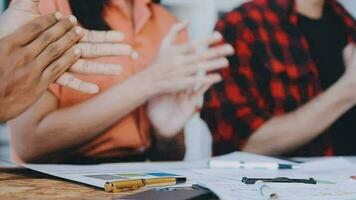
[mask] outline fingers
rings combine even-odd
[[[122,32],[116,31],[90,31],[86,30],[85,29],[83,39],[82,37],[81,42],[96,43],[111,43],[120,42],[124,40],[124,35]]]
[[[125,56],[131,55],[132,51],[132,50],[131,46],[125,44],[121,44],[101,43],[80,43],[76,46],[81,49],[83,58],[95,58],[105,56]]]
[[[68,52],[70,52],[74,51],[73,53],[69,53],[66,57],[67,54],[59,59],[58,61],[52,64],[48,67],[44,73],[48,76],[54,74],[54,76],[51,76],[51,80],[54,81],[60,85],[76,90],[83,92],[83,93],[94,94],[99,92],[99,87],[95,84],[83,81],[68,73],[64,73],[68,68],[78,61],[79,57],[81,56],[81,52],[79,48],[73,48],[75,49]],[[72,55],[75,54],[75,56]]]
[[[42,74],[42,78],[46,80],[49,84],[54,82],[56,80],[71,66],[79,59],[81,54],[80,50],[76,48],[69,51],[60,58],[59,59],[52,63],[45,69],[44,70]]]
[[[188,56],[184,59],[182,60],[182,64],[189,64],[199,62],[216,58],[223,57],[230,55],[234,53],[234,50],[232,46],[228,44],[226,44],[224,45],[210,48],[205,51],[201,53],[190,56]]]
[[[198,77],[190,78],[191,83],[193,83],[193,86],[198,85],[208,85],[217,83],[221,81],[222,79],[220,75],[216,73],[214,74],[210,74],[202,77]]]
[[[74,27],[70,32],[66,33],[63,37],[49,45],[36,59],[36,63],[42,70],[52,62],[62,55],[65,52],[72,47],[73,47],[73,45],[79,41],[82,36],[82,29],[79,27]]]
[[[188,21],[184,21],[174,25],[170,30],[169,32],[163,40],[162,42],[162,46],[168,46],[174,44],[174,43],[176,40],[181,31],[182,31],[188,27],[189,23]]]
[[[204,85],[197,91],[192,94],[190,98],[195,102],[199,102],[197,101],[200,100],[211,86],[215,84],[216,83],[211,82],[209,83],[208,83]]]
[[[203,62],[190,65],[189,65],[183,69],[182,68],[182,73],[185,75],[190,75],[198,73],[199,71],[203,71],[208,72],[213,71],[226,67],[228,67],[229,63],[227,59],[225,58],[219,58],[212,60]]]
[[[119,65],[103,63],[94,62],[85,60],[84,59],[80,59],[70,68],[70,72],[85,74],[104,75],[117,75],[121,73],[122,71],[122,67]]]
[[[36,56],[46,48],[51,43],[56,41],[60,38],[70,30],[77,24],[77,20],[74,16],[70,16],[69,18],[63,19],[58,22],[53,26],[48,29],[30,44],[25,48],[27,48],[32,49],[33,55]]]
[[[183,90],[184,90],[192,88],[196,86],[197,85],[205,85],[214,84],[220,82],[222,79],[220,75],[216,73],[215,74],[211,74],[201,77],[200,76],[194,77],[185,78],[180,84],[183,88],[180,89]]]
[[[58,84],[63,86],[68,87],[72,89],[80,91],[84,93],[93,94],[95,94],[99,92],[99,87],[95,84],[87,82],[85,82],[79,79],[68,73],[65,73],[59,77],[56,82]]]
[[[13,39],[16,45],[21,46],[25,45],[32,41],[33,40],[38,37],[39,34],[56,24],[58,20],[62,19],[62,13],[61,15],[58,11],[57,13],[41,16],[32,21],[25,25],[15,32],[8,37],[12,39]]]
[[[211,36],[198,40],[194,42],[182,45],[179,47],[181,52],[184,53],[188,53],[193,52],[197,49],[201,47],[208,47],[212,45],[222,41],[223,37],[222,36],[219,32],[214,32]]]

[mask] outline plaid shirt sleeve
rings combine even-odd
[[[258,52],[257,44],[252,33],[254,28],[248,24],[249,20],[244,19],[244,14],[241,12],[231,12],[218,22],[216,28],[224,37],[226,42],[234,46],[235,50],[235,55],[229,57],[230,66],[220,71],[223,81],[210,89],[205,96],[205,102],[201,114],[202,118],[206,121],[212,133],[214,143],[213,144],[214,154],[218,155],[242,149],[250,135],[271,117],[266,105],[266,99],[260,94],[258,76],[255,72],[254,67],[259,65]]]

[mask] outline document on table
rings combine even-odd
[[[201,180],[200,178],[197,183],[201,184],[215,192],[220,198],[225,200],[246,199],[256,200],[261,198],[258,190],[255,185],[247,185],[241,182],[242,177],[269,178],[283,177],[294,178],[315,178],[319,183],[315,185],[287,183],[273,183],[267,184],[284,200],[293,200],[308,199],[315,200],[319,199],[326,200],[330,199],[337,200],[356,200],[356,180],[353,179],[356,173],[356,166],[341,158],[332,158],[303,164],[301,169],[291,170],[269,170],[235,169],[203,169],[195,170],[196,173],[200,173]]]
[[[208,160],[185,162],[161,162],[103,164],[97,165],[58,165],[24,164],[23,166],[34,170],[62,178],[102,188],[107,181],[114,181],[126,179],[141,178],[150,178],[166,176],[184,176],[188,178],[188,184],[198,183],[210,189],[218,195],[223,200],[241,199],[254,200],[261,199],[258,189],[253,185],[246,185],[241,182],[242,177],[267,178],[285,177],[292,178],[314,178],[318,181],[318,185],[294,184],[268,184],[285,200],[309,199],[314,200],[318,199],[349,200],[356,200],[356,181],[353,176],[356,176],[356,165],[353,164],[342,158],[328,158],[323,160],[309,162],[302,164],[300,169],[286,170],[243,169],[208,169]],[[215,158],[219,160],[257,162],[273,162],[289,164],[294,164],[291,162],[275,158],[240,152],[236,152],[228,155]]]
[[[202,160],[200,161],[176,162],[156,162],[134,163],[98,164],[100,165],[74,165],[40,164],[23,164],[22,166],[30,169],[51,175],[62,178],[102,188],[107,181],[113,181],[131,178],[152,178],[152,174],[173,175],[185,176],[191,179],[200,179],[200,174],[193,171],[195,169],[207,169],[208,165],[208,160]],[[279,159],[242,152],[237,152],[218,157],[215,159],[230,160],[261,161],[280,161]]]
[[[302,199],[315,200],[356,200],[356,183],[342,183],[344,184],[330,185],[322,185],[280,184],[268,184],[278,195],[281,200],[298,200]],[[205,186],[214,192],[223,200],[234,200],[238,199],[255,200],[259,200],[264,199],[260,194],[258,189],[253,185],[247,185],[230,181],[225,182],[219,181],[215,183],[210,183],[203,185]]]
[[[89,165],[67,165],[45,164],[24,164],[21,166],[57,177],[98,187],[103,188],[106,182],[111,181],[118,181],[128,179],[154,178],[158,177],[177,176],[182,176],[191,177],[190,170],[187,169],[194,169],[205,168],[207,165],[207,161],[194,161],[190,162],[164,162],[128,163],[107,164]],[[191,184],[189,180],[187,184]]]

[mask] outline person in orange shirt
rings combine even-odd
[[[75,75],[81,79],[93,82],[99,85],[101,93],[97,95],[90,95],[77,92],[73,90],[55,85],[37,101],[35,105],[22,115],[9,123],[14,158],[18,161],[26,162],[57,163],[77,163],[81,164],[111,162],[154,160],[175,160],[182,159],[184,154],[184,144],[182,130],[186,122],[196,110],[197,101],[211,85],[221,80],[220,74],[212,73],[200,78],[197,74],[200,70],[213,71],[227,66],[229,61],[224,57],[233,53],[233,48],[229,45],[222,45],[209,48],[203,51],[196,50],[222,41],[222,36],[216,33],[210,37],[194,42],[186,42],[187,38],[185,30],[188,24],[184,22],[180,23],[168,12],[164,8],[149,0],[104,0],[98,1],[76,0],[44,0],[40,3],[42,14],[55,11],[59,11],[65,14],[73,14],[77,17],[80,24],[86,28],[100,30],[121,30],[125,36],[124,42],[133,47],[134,51],[133,56],[105,57],[103,61],[121,65],[123,69],[121,75],[111,77]]]

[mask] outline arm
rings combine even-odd
[[[228,151],[235,151],[237,146],[241,150],[260,154],[273,155],[279,155],[288,153],[308,143],[322,133],[336,120],[345,112],[355,105],[356,101],[356,95],[350,91],[355,91],[355,84],[350,83],[350,78],[344,77],[326,91],[296,110],[292,112],[278,116],[273,116],[266,107],[262,107],[257,103],[261,97],[251,96],[251,88],[257,92],[257,87],[243,75],[239,74],[234,76],[239,82],[232,81],[231,77],[224,77],[223,83],[218,85],[209,91],[202,112],[202,116],[206,121],[214,137],[214,149],[216,154],[222,154]],[[231,98],[227,93],[229,92],[235,94],[235,99]],[[248,88],[243,88],[238,85],[248,85]],[[231,74],[231,70],[224,73]],[[233,90],[239,92],[231,92]]]
[[[261,94],[257,78],[259,72],[253,71],[257,66],[251,67],[253,55],[258,51],[251,49],[252,45],[244,38],[242,33],[249,32],[248,26],[241,23],[232,29],[222,21],[218,25],[218,29],[227,35],[226,39],[231,43],[235,44],[237,55],[231,59],[231,68],[222,70],[223,79],[223,83],[216,86],[211,90],[207,96],[202,113],[202,117],[206,120],[211,130],[214,137],[214,149],[216,154],[226,153],[226,151],[234,151],[238,147],[242,150],[256,153],[274,155],[284,154],[292,151],[306,144],[321,134],[337,119],[348,110],[355,105],[355,96],[351,91],[355,90],[354,82],[355,64],[347,63],[348,69],[345,75],[338,82],[325,92],[298,109],[294,111],[280,116],[276,116],[264,105],[266,100]],[[238,49],[242,45],[245,49]],[[251,54],[244,54],[244,52],[251,52]],[[352,59],[355,55],[349,57]]]
[[[243,149],[245,151],[262,154],[273,155],[279,155],[290,152],[306,144],[318,136],[334,123],[338,118],[355,105],[356,101],[356,95],[350,92],[356,90],[355,85],[348,84],[346,80],[343,78],[322,94],[317,97],[295,111],[281,116],[273,117],[251,135]]]
[[[244,149],[246,151],[257,153],[277,155],[291,151],[307,143],[322,133],[336,121],[342,115],[356,104],[356,96],[353,91],[356,89],[356,82],[354,78],[356,75],[356,50],[355,45],[350,45],[344,50],[345,63],[347,68],[345,74],[331,87],[322,94],[317,97],[295,111],[288,114],[273,118],[266,123],[253,134],[248,141]]]
[[[148,92],[151,88],[145,88],[150,84],[143,84],[137,77],[131,79],[120,85],[114,87],[84,103],[71,107],[58,110],[57,99],[49,92],[42,96],[39,101],[21,116],[9,123],[13,135],[16,142],[15,146],[21,158],[27,162],[35,161],[44,155],[54,153],[77,146],[96,137],[103,131],[108,128],[120,119],[140,105],[144,103],[150,95]]]
[[[77,146],[97,136],[116,122],[152,97],[161,94],[180,92],[192,87],[198,83],[207,84],[213,83],[220,80],[220,76],[216,74],[212,74],[202,78],[198,78],[193,75],[201,69],[209,70],[212,66],[205,63],[216,63],[213,58],[219,57],[226,54],[226,46],[211,48],[201,53],[197,54],[193,53],[187,54],[184,50],[190,51],[192,44],[185,44],[176,46],[171,43],[182,29],[187,26],[183,24],[179,24],[173,27],[171,32],[164,41],[164,44],[156,60],[150,67],[129,79],[123,83],[115,86],[101,94],[87,101],[75,106],[59,110],[54,97],[49,93],[45,94],[37,103],[24,114],[10,123],[16,144],[15,147],[23,159],[28,162],[37,160],[45,155],[53,153],[58,153],[71,147]],[[203,66],[198,68],[196,66]],[[219,67],[214,65],[215,68]]]

